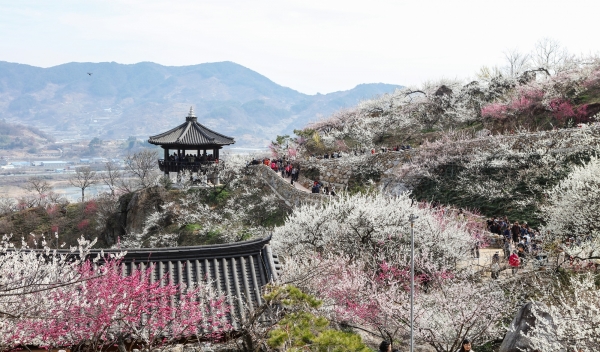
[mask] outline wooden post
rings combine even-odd
[[[169,151],[168,147],[163,147],[164,149],[164,159],[163,163],[164,167],[164,173],[167,177],[169,174],[169,166],[170,166],[168,162],[169,155]]]

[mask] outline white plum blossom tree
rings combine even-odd
[[[294,211],[283,226],[276,228],[273,235],[274,247],[285,259],[284,281],[292,282],[324,299],[333,319],[391,340],[405,337],[409,327],[410,256],[409,215],[413,214],[419,217],[414,225],[415,239],[415,267],[416,281],[415,322],[417,342],[429,344],[438,351],[454,352],[464,337],[469,337],[481,343],[500,336],[499,321],[507,314],[497,308],[506,302],[502,289],[493,282],[482,283],[474,280],[465,264],[474,243],[474,234],[481,230],[476,220],[460,218],[444,209],[431,208],[428,204],[416,203],[406,194],[391,198],[380,194],[344,195],[323,205],[307,204]]]
[[[82,262],[80,258],[85,258],[88,254],[91,246],[95,243],[80,239],[78,248],[73,247],[69,254],[59,254],[49,248],[44,238],[41,239],[44,250],[40,252],[28,248],[25,241],[19,249],[10,241],[10,237],[5,235],[2,240],[0,250],[0,346],[11,346],[11,337],[15,331],[17,322],[24,317],[39,315],[48,307],[53,305],[51,298],[47,293],[53,289],[77,284],[84,279],[77,269]]]
[[[542,352],[565,351],[591,352],[597,350],[600,343],[600,291],[598,287],[596,275],[589,273],[571,275],[566,282],[559,282],[543,291],[543,295],[537,302],[533,302],[531,310],[536,319],[535,325],[525,334],[530,340],[533,347]]]
[[[279,251],[291,257],[310,255],[317,253],[330,253],[377,260],[381,251],[389,250],[393,253],[404,252],[410,244],[408,215],[413,214],[421,218],[415,224],[415,231],[418,235],[416,245],[425,248],[431,253],[436,253],[440,262],[454,263],[468,253],[473,243],[468,222],[444,217],[443,212],[415,202],[410,197],[407,192],[397,197],[388,197],[382,194],[344,195],[325,204],[305,204],[294,211],[289,217],[284,225],[275,229],[273,234],[274,244]]]
[[[546,221],[545,231],[568,238],[572,236],[593,237],[598,237],[600,229],[600,161],[597,157],[593,157],[584,165],[575,167],[568,176],[548,192],[548,203],[543,209]]]
[[[572,172],[563,180],[553,188],[547,192],[548,200],[547,204],[541,208],[545,217],[546,223],[543,229],[548,243],[556,242],[565,253],[573,259],[584,260],[583,264],[597,263],[600,257],[600,161],[597,157],[591,157],[588,163],[573,168]]]

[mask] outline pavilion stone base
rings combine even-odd
[[[220,185],[220,177],[218,173],[207,173],[205,183],[203,180],[203,175],[200,173],[195,173],[195,172],[191,174],[192,177],[196,177],[196,182],[194,182],[194,185],[199,186],[216,186]],[[168,176],[173,184],[180,184],[178,178],[181,174],[174,172],[169,172],[167,178]],[[191,176],[188,173],[187,177]]]

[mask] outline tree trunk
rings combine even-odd
[[[119,352],[128,352],[126,347],[125,344],[124,338],[121,336],[119,336],[118,339],[118,343],[117,345]]]

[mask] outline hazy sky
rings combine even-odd
[[[132,0],[0,0],[0,60],[46,67],[73,61],[134,63],[142,61],[150,61],[166,65],[184,65],[221,61],[233,61],[258,72],[278,83],[309,94],[349,89],[360,83],[380,82],[407,85],[413,85],[435,78],[467,78],[484,65],[502,64],[504,50],[515,47],[528,52],[537,40],[544,37],[556,39],[575,53],[600,52],[598,17],[600,1],[541,1],[513,0],[439,1],[365,0],[361,1],[291,0],[140,1]]]

